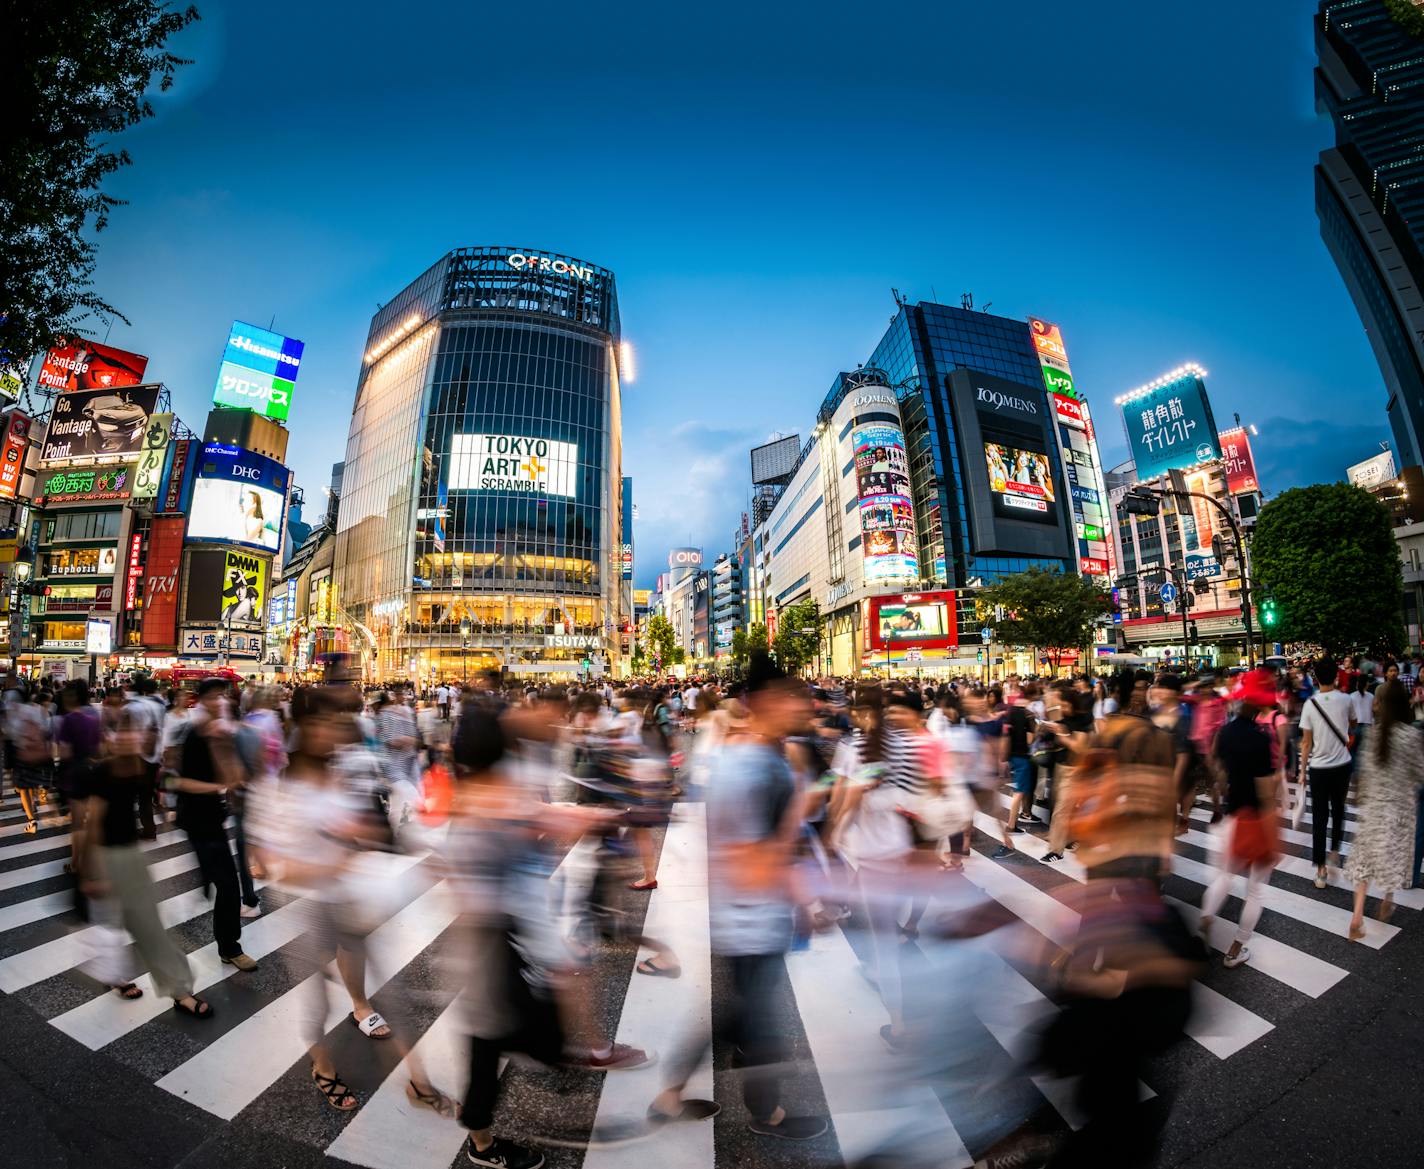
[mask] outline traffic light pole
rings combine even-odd
[[[1137,485],[1128,492],[1150,493],[1159,497],[1192,498],[1204,500],[1216,508],[1226,521],[1231,530],[1238,559],[1238,569],[1242,590],[1242,608],[1248,660],[1248,667],[1255,668],[1254,625],[1252,615],[1250,579],[1245,556],[1245,548],[1239,524],[1228,508],[1218,500],[1204,493],[1188,491],[1170,490]],[[1184,638],[1186,631],[1186,610],[1183,606]]]

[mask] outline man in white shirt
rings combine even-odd
[[[449,721],[450,717],[451,690],[446,684],[442,683],[436,688],[436,700],[439,712],[439,716],[442,720]]]
[[[1308,775],[1313,835],[1313,861],[1316,867],[1315,886],[1324,889],[1328,882],[1326,859],[1326,825],[1331,825],[1330,861],[1335,867],[1339,866],[1344,823],[1345,801],[1352,768],[1349,738],[1355,720],[1350,696],[1337,690],[1338,665],[1333,659],[1326,658],[1316,662],[1313,671],[1320,690],[1305,703],[1301,716],[1300,777],[1303,783]]]

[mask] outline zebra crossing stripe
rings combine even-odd
[[[1049,893],[1043,892],[1003,867],[977,853],[971,853],[965,871],[972,881],[1026,924],[1057,945],[1072,946],[1077,934],[1078,914]],[[1193,984],[1193,1012],[1186,1029],[1188,1036],[1223,1060],[1272,1030],[1273,1024],[1198,982]]]
[[[409,1074],[403,1061],[397,1065],[326,1149],[326,1155],[370,1169],[447,1169],[459,1154],[467,1133],[455,1121],[411,1104],[405,1090]],[[458,995],[412,1047],[412,1054],[421,1062],[432,1086],[458,1100],[463,1089],[468,1052],[463,1017],[465,1006]]]
[[[75,896],[73,890],[65,889],[58,892],[24,900],[0,909],[0,933],[75,909]],[[196,854],[188,850],[180,855],[150,865],[149,872],[153,881],[157,882],[195,870],[199,864]]]
[[[1346,976],[1348,971],[1258,932],[1252,937],[1250,965],[1259,972],[1312,997],[1318,997]],[[1219,918],[1212,924],[1207,941],[1213,949],[1225,953],[1234,939],[1236,924]],[[1061,861],[1052,863],[1053,870],[1065,873],[1078,882],[1086,881],[1086,870],[1071,852]],[[1049,847],[1043,840],[1031,837],[1021,837],[1015,844],[1026,854],[1040,860]],[[1193,928],[1197,924],[1198,911],[1186,903],[1169,897],[1168,901],[1180,908]],[[1244,894],[1244,885],[1237,890]]]
[[[1316,871],[1314,864],[1308,859],[1285,853],[1276,865],[1276,870],[1300,878],[1313,881]],[[1192,829],[1179,839],[1203,849],[1219,851],[1224,847],[1224,839],[1222,835]],[[1416,910],[1424,909],[1424,889],[1403,889],[1394,891],[1394,901],[1401,906]],[[1328,882],[1333,887],[1353,892],[1354,884],[1332,869]]]
[[[52,1019],[52,1025],[93,1050],[102,1048],[165,1013],[171,1006],[170,1000],[156,996],[150,974],[132,979],[145,993],[139,1000],[124,1000],[113,994],[102,994]],[[301,935],[308,923],[298,899],[242,924],[242,944],[244,952],[254,959],[260,959],[289,944]],[[222,963],[215,941],[189,954],[188,959],[193,976],[196,994],[237,973],[235,967]],[[397,856],[390,858],[388,880],[397,880],[424,859],[419,856]]]
[[[307,1052],[303,1021],[315,980],[327,977],[327,969],[314,974],[203,1048],[200,1052],[156,1082],[159,1087],[219,1117],[231,1120]],[[367,970],[367,994],[377,994],[388,979],[412,961],[455,920],[456,913],[443,880],[390,918],[368,937],[370,960]],[[350,1004],[342,990],[328,995],[328,1012],[322,1030],[330,1031],[349,1014]]]
[[[1284,843],[1302,846],[1309,848],[1313,847],[1313,837],[1311,833],[1298,831],[1284,826],[1286,817],[1282,816],[1282,826],[1278,829],[1280,840]],[[1190,814],[1191,819],[1207,825],[1211,823],[1211,815],[1207,810],[1195,809]],[[1352,830],[1346,829],[1342,836],[1341,856],[1348,855],[1351,845]]]
[[[66,856],[52,861],[42,862],[0,873],[0,891],[11,889],[64,875],[66,866],[69,862]],[[182,843],[184,838],[165,834],[152,841],[140,841],[138,845],[141,851],[148,852]],[[8,859],[16,853],[4,849],[3,859]]]
[[[934,1091],[924,1082],[907,1084],[877,1032],[890,1018],[879,995],[859,973],[859,961],[843,932],[835,929],[812,936],[808,950],[787,954],[785,962],[802,1023],[823,1088],[843,1160],[850,1165],[892,1144],[912,1125],[920,1148],[935,1149],[936,1164],[951,1169],[972,1165],[973,1160]],[[875,1085],[894,1087],[893,1104],[868,1108]]]
[[[616,1041],[646,1049],[653,1020],[672,1021],[665,1031],[665,1045],[677,1046],[711,1032],[711,968],[706,835],[704,804],[680,804],[664,838],[657,875],[658,888],[651,893],[643,933],[673,948],[682,969],[682,978],[675,980],[633,974],[622,1007]],[[714,1164],[714,1126],[710,1123],[664,1125],[637,1146],[637,1162],[669,1169],[711,1169]],[[663,1087],[661,1067],[653,1065],[605,1077],[595,1121],[595,1130],[627,1118],[641,1119],[652,1100]],[[590,1149],[583,1159],[583,1169],[621,1169],[629,1163],[629,1149],[606,1147]],[[685,1096],[712,1099],[713,1075],[710,1049],[687,1083]]]

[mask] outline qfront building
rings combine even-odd
[[[584,677],[617,667],[623,622],[620,331],[614,273],[581,260],[526,248],[476,247],[451,251],[392,299],[372,319],[352,410],[335,544],[333,610],[356,634],[350,647],[372,680],[455,681],[491,667],[513,676]]]

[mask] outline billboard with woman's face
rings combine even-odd
[[[276,552],[281,544],[290,473],[282,464],[250,451],[211,442],[204,447],[194,484],[187,535],[189,540],[206,540],[257,547]]]

